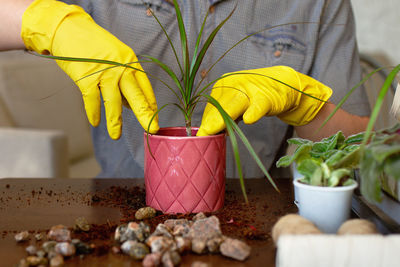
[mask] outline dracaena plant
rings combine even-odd
[[[242,141],[249,152],[274,188],[279,191],[271,177],[244,134],[235,122],[224,110],[217,100],[211,96],[209,93],[213,84],[217,81],[231,75],[256,75],[263,76],[267,79],[272,79],[313,98],[316,98],[272,77],[252,72],[242,73],[231,73],[212,81],[207,84],[203,84],[204,78],[195,84],[195,79],[199,70],[200,66],[207,51],[218,32],[234,13],[236,6],[230,13],[208,36],[204,37],[203,32],[208,13],[205,16],[193,50],[190,54],[188,46],[188,41],[184,24],[178,1],[174,0],[172,2],[174,6],[179,29],[181,58],[178,55],[178,51],[172,42],[166,30],[150,7],[149,10],[160,26],[163,32],[168,40],[175,57],[180,73],[178,74],[174,72],[172,67],[165,63],[150,55],[138,55],[139,63],[154,63],[164,70],[173,81],[173,86],[169,84],[148,72],[136,68],[130,65],[136,62],[123,63],[98,59],[84,58],[63,57],[52,55],[39,55],[43,57],[61,60],[98,63],[112,65],[108,68],[120,67],[131,68],[137,71],[142,71],[161,82],[176,96],[178,101],[175,103],[168,103],[159,108],[152,118],[147,129],[148,133],[152,122],[161,111],[168,105],[174,105],[184,116],[187,135],[191,135],[192,119],[192,115],[198,103],[205,100],[215,106],[221,115],[225,123],[227,132],[231,142],[240,180],[241,187],[246,203],[247,200],[238,146],[238,138]],[[223,53],[211,67],[207,71],[207,73],[230,51],[239,44],[254,35],[266,30],[285,25],[296,24],[309,24],[306,22],[292,22],[273,26],[259,31],[244,37]],[[82,79],[97,73],[92,73],[80,79]],[[240,90],[238,89],[232,88],[232,90]]]

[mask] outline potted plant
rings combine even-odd
[[[362,139],[363,133],[351,136],[346,138],[341,131],[318,142],[313,142],[309,140],[298,138],[289,139],[288,143],[297,146],[295,152],[291,155],[287,155],[280,158],[276,164],[279,167],[286,167],[295,163],[296,174],[293,181],[295,193],[295,203],[299,209],[299,214],[313,222],[321,230],[327,233],[335,233],[342,223],[347,220],[350,214],[351,206],[351,198],[353,191],[357,186],[354,176],[353,168],[358,165],[358,159],[353,157],[360,147],[359,143]]]
[[[362,179],[361,186],[361,191],[365,199],[372,203],[381,202],[383,191],[390,195],[398,201],[400,200],[400,190],[399,186],[400,176],[400,124],[397,124],[392,127],[387,129],[383,129],[374,133],[370,142],[364,147],[363,155],[360,160],[359,171],[359,179]]]
[[[204,85],[202,79],[196,84],[195,79],[203,59],[215,37],[223,25],[229,20],[236,8],[207,36],[203,39],[203,31],[208,14],[205,16],[195,44],[194,51],[189,52],[187,36],[178,1],[173,0],[179,30],[181,53],[180,58],[166,30],[152,10],[148,9],[159,24],[169,42],[176,59],[179,74],[174,73],[174,68],[149,55],[137,55],[140,63],[152,63],[157,65],[166,72],[173,82],[172,86],[149,73],[131,66],[134,62],[125,63],[89,58],[62,57],[51,55],[39,55],[43,57],[59,60],[100,63],[112,66],[107,68],[120,67],[131,68],[142,72],[161,81],[177,98],[177,102],[167,104],[159,108],[151,120],[144,135],[145,157],[145,179],[147,204],[166,213],[180,213],[213,211],[219,209],[223,204],[225,189],[225,135],[229,136],[232,145],[240,180],[241,188],[246,202],[248,201],[245,189],[238,147],[237,136],[242,141],[249,152],[274,188],[278,189],[244,134],[235,122],[209,93],[213,84],[220,79],[232,75],[239,75],[233,73],[221,77]],[[197,128],[192,126],[191,119],[197,104],[203,101],[209,102],[217,108],[224,120],[227,134],[223,133],[207,137],[196,137]],[[157,134],[148,134],[152,122],[167,105],[174,105],[181,111],[185,120],[185,126],[176,128],[161,128]],[[224,53],[207,71],[208,72],[233,48],[250,37],[263,31],[274,28],[273,26],[249,35],[240,40]],[[265,76],[266,79],[273,79],[280,82],[274,78],[260,74],[248,72],[240,75],[247,75],[251,74]],[[84,79],[98,72],[79,78]],[[289,85],[281,82],[283,84],[297,90]]]
[[[354,189],[360,184],[360,192],[369,202],[376,202],[381,200],[382,190],[398,197],[389,184],[397,185],[400,178],[400,141],[399,132],[400,126],[396,125],[392,128],[374,132],[372,130],[387,92],[400,69],[400,65],[396,65],[388,75],[380,91],[371,114],[370,120],[365,131],[349,137],[346,139],[341,132],[317,142],[297,138],[289,139],[288,143],[297,146],[293,155],[287,155],[279,159],[276,166],[284,167],[294,164],[294,172],[295,202],[299,209],[299,214],[313,221],[321,230],[330,233],[335,232],[344,220],[348,218],[351,206],[351,196]],[[352,93],[373,75],[384,68],[377,68],[367,75],[347,93],[320,127],[321,129],[343,104]]]
[[[351,156],[360,163],[355,167],[359,174],[358,180],[360,184],[360,191],[362,196],[369,202],[374,203],[381,201],[382,191],[390,193],[396,197],[396,193],[393,190],[400,179],[400,163],[399,134],[399,125],[396,125],[389,129],[384,129],[374,133],[373,128],[380,112],[384,99],[388,92],[392,84],[400,70],[400,64],[394,67],[383,67],[377,68],[368,74],[344,96],[335,109],[324,122],[321,127],[323,127],[325,124],[345,102],[350,95],[373,75],[387,68],[391,69],[379,91],[379,93],[371,113],[370,120],[365,131],[359,148]],[[396,92],[391,111],[398,120],[400,114],[400,92]],[[389,184],[395,184],[391,188]],[[400,86],[396,86],[398,90]]]

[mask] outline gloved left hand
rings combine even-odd
[[[135,62],[131,66],[139,70],[122,67],[113,67],[112,65],[88,62],[76,62],[57,60],[57,64],[76,82],[81,91],[87,116],[89,121],[94,127],[100,123],[100,93],[103,98],[105,109],[108,133],[112,139],[117,139],[121,136],[122,120],[122,100],[126,99],[142,127],[147,130],[149,122],[158,109],[152,87],[137,58],[133,50],[110,33],[98,25],[94,21],[81,7],[52,0],[35,0],[24,12],[22,23],[21,36],[27,48],[42,54],[50,54],[56,56],[86,58],[107,60],[125,64]],[[159,129],[157,115],[151,124],[150,133],[155,133]]]
[[[286,66],[274,66],[272,67],[242,71],[225,74],[222,79],[218,80],[212,89],[211,96],[215,98],[229,115],[234,120],[243,115],[243,120],[245,124],[250,124],[254,123],[264,116],[276,116],[285,122],[291,125],[298,126],[306,124],[312,120],[332,94],[332,90],[327,86],[308,76],[298,72],[291,68]],[[225,128],[225,124],[219,112],[212,104],[208,103],[205,109],[200,127],[197,135],[202,136],[214,134],[221,131]]]

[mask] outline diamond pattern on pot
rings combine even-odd
[[[177,140],[170,141],[158,140],[155,144],[151,144],[151,150],[155,158],[147,154],[145,158],[146,202],[149,205],[164,212],[173,213],[181,213],[207,211],[211,211],[219,209],[223,204],[225,189],[225,138],[220,136],[219,140],[215,140],[207,138],[189,138],[189,141]]]

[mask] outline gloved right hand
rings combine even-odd
[[[215,98],[229,115],[234,120],[243,115],[243,120],[245,124],[250,124],[254,123],[264,116],[276,116],[286,123],[295,126],[300,126],[309,123],[316,115],[332,94],[332,90],[327,86],[318,81],[291,68],[286,66],[273,66],[271,67],[240,71],[223,75],[223,78],[217,81],[212,89],[211,96]],[[225,128],[225,124],[222,117],[214,106],[208,103],[204,111],[202,121],[199,129],[197,133],[198,137],[217,133]]]
[[[36,0],[23,13],[21,35],[27,49],[43,54],[50,54],[56,56],[89,58],[115,61],[121,63],[130,63],[138,60],[132,49],[123,43],[110,33],[95,23],[91,17],[81,8],[75,5],[69,5],[53,0]],[[125,98],[142,126],[146,131],[151,118],[157,110],[156,100],[149,80],[145,72],[122,67],[113,67],[107,64],[63,61],[57,59],[57,64],[76,82],[82,93],[86,112],[89,122],[95,127],[99,125],[100,119],[100,92],[103,98],[106,115],[108,133],[112,139],[117,139],[121,136],[122,120],[122,99]],[[158,120],[156,116],[150,127],[150,133],[155,133],[159,130]],[[133,63],[132,67],[143,70],[139,63]],[[95,72],[99,73],[80,79]]]

